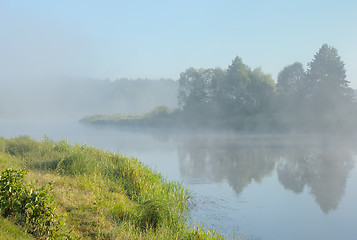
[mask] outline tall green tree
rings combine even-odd
[[[307,97],[311,99],[311,102],[316,110],[323,112],[329,111],[343,106],[344,105],[349,104],[353,102],[353,92],[349,85],[349,82],[346,78],[346,71],[343,62],[338,54],[337,49],[326,44],[324,44],[315,55],[313,60],[308,64],[307,75]]]
[[[232,62],[232,64],[228,66],[226,77],[224,83],[224,88],[223,95],[238,107],[244,105],[248,102],[248,98],[246,90],[247,86],[250,82],[249,73],[251,71],[249,67],[244,64],[241,58],[237,56]]]

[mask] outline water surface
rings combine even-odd
[[[187,133],[173,132],[169,133],[135,130],[122,130],[107,128],[95,128],[79,124],[75,121],[48,121],[47,123],[34,121],[2,121],[0,135],[6,137],[28,135],[39,140],[46,134],[55,140],[66,138],[72,143],[86,144],[110,151],[117,152],[136,157],[151,168],[160,172],[169,179],[184,182],[192,191],[195,196],[192,203],[192,217],[195,222],[200,222],[207,227],[214,227],[232,237],[244,233],[246,239],[355,239],[355,229],[354,225],[357,221],[357,212],[355,208],[357,200],[357,173],[355,166],[357,147],[357,138],[341,136],[301,135],[282,136],[272,135],[240,135],[229,133]]]

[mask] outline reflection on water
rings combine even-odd
[[[349,171],[351,170],[354,164],[352,149],[346,148],[346,146],[341,146],[339,142],[338,144],[317,147],[313,148],[297,149],[290,150],[290,152],[286,152],[279,162],[277,170],[278,171],[279,181],[283,184],[285,188],[289,189],[297,193],[301,192],[305,186],[309,186],[310,192],[325,214],[337,208],[345,191],[345,187]]]
[[[71,143],[85,144],[107,150],[137,157],[145,164],[157,170],[171,180],[183,181],[194,193],[196,204],[192,212],[193,220],[204,222],[206,227],[214,227],[225,232],[230,236],[243,232],[246,239],[289,239],[293,240],[308,239],[355,239],[355,224],[357,217],[355,206],[357,199],[357,171],[354,167],[357,151],[357,138],[316,136],[260,136],[224,134],[197,134],[177,132],[169,133],[127,129],[126,131],[110,128],[93,128],[82,125],[78,125],[77,121],[24,122],[18,121],[0,121],[0,136],[11,137],[25,134],[40,140],[45,133],[56,141],[66,137]]]
[[[181,175],[197,178],[207,178],[215,182],[227,181],[238,195],[253,181],[260,182],[265,177],[271,175],[276,168],[279,181],[283,186],[297,194],[308,188],[323,212],[327,214],[332,210],[336,210],[345,191],[345,187],[349,172],[354,166],[354,156],[357,145],[350,139],[346,141],[336,137],[332,138],[315,138],[300,136],[291,137],[271,136],[267,137],[257,136],[216,136],[212,138],[202,135],[186,138],[179,147],[178,155],[180,164]]]

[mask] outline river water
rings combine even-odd
[[[300,135],[285,136],[277,135],[240,135],[229,133],[189,133],[173,132],[169,133],[150,131],[130,130],[121,130],[110,128],[96,128],[80,124],[76,121],[60,120],[41,122],[35,120],[17,121],[2,120],[0,124],[0,136],[9,138],[21,135],[28,135],[39,141],[45,134],[54,140],[67,139],[72,143],[85,144],[109,151],[116,152],[135,157],[153,169],[160,172],[169,179],[182,182],[191,190],[194,197],[192,204],[192,218],[195,223],[199,222],[206,227],[213,227],[225,233],[228,237],[233,238],[243,233],[245,239],[262,239],[266,240],[285,239],[295,240],[308,239],[356,239],[357,235],[355,225],[357,221],[357,171],[355,167],[357,152],[357,138],[352,137],[311,135],[306,136]]]

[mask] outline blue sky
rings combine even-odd
[[[357,1],[340,0],[290,1],[239,0],[233,1],[186,0],[176,1],[163,0],[139,1],[104,1],[77,0],[45,1],[36,0],[30,1],[0,0],[0,65],[0,75],[3,79],[35,77],[59,75],[114,79],[123,77],[134,78],[169,78],[178,79],[180,73],[190,67],[201,68],[219,67],[226,68],[236,56],[240,56],[246,64],[253,68],[261,66],[264,72],[272,74],[275,80],[277,75],[282,68],[297,61],[301,62],[305,67],[324,42],[335,47],[346,65],[347,76],[353,88],[357,88]]]

